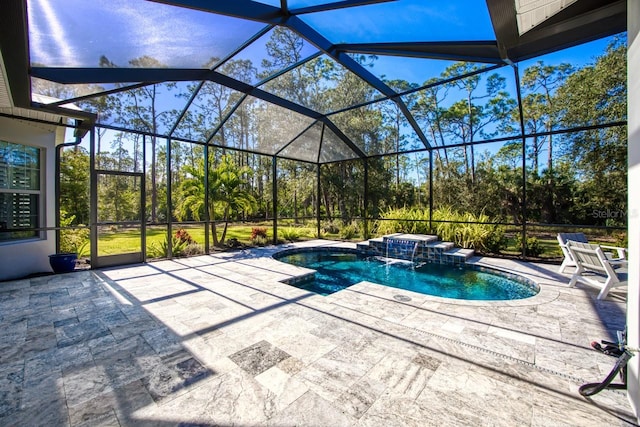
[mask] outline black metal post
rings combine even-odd
[[[364,239],[369,239],[368,218],[369,206],[368,193],[369,179],[368,181],[369,170],[368,163],[367,159],[363,159],[364,169],[364,186],[363,203],[364,207],[363,214],[363,229]]]
[[[518,66],[514,63],[513,68],[515,77],[518,105],[520,123],[522,139],[522,232],[522,258],[526,258],[527,254],[527,204],[526,191],[527,187],[526,178],[526,143],[524,119],[519,75]]]
[[[166,213],[167,217],[167,258],[171,260],[173,256],[172,245],[173,240],[172,237],[172,175],[171,169],[172,165],[171,159],[172,155],[171,144],[171,139],[167,137],[166,160],[166,174],[165,174],[167,182],[166,186],[167,190],[166,201],[167,199],[167,209]]]
[[[432,217],[433,215],[433,150],[429,150],[429,229],[432,234],[433,231]]]
[[[204,210],[205,230],[205,253],[209,254],[210,250],[209,239],[210,218],[209,213],[209,144],[205,144],[204,149],[204,200],[205,206]]]
[[[273,244],[275,245],[277,244],[278,210],[277,180],[277,157],[273,155],[272,160],[272,175],[273,179],[272,186],[273,213]]]
[[[96,168],[95,135],[95,129],[93,126],[90,131],[90,252],[91,266],[97,266],[98,249],[97,206],[97,175]]]
[[[320,212],[321,206],[321,165],[319,162],[317,165],[317,190],[316,205],[317,227],[317,237],[320,238],[321,236],[321,216]]]
[[[142,163],[141,190],[141,205],[140,209],[141,215],[141,243],[142,261],[146,262],[147,258],[146,249],[146,226],[147,222],[146,201],[146,145],[147,137],[144,133],[142,136]]]

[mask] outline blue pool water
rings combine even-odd
[[[389,264],[381,260],[355,253],[321,250],[316,250],[280,255],[275,257],[283,262],[311,269],[316,270],[314,279],[293,284],[294,286],[323,295],[327,295],[346,288],[361,281],[368,281],[396,288],[442,297],[469,300],[510,300],[527,298],[536,294],[537,290],[531,286],[503,276],[468,267],[464,268],[433,264],[427,264],[414,269],[412,265],[404,262]]]

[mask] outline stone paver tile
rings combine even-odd
[[[200,385],[191,389],[188,393],[178,396],[174,399],[160,402],[157,406],[148,406],[133,412],[131,417],[135,420],[148,420],[159,420],[177,425],[225,425],[254,426],[265,425],[267,419],[274,409],[270,399],[271,392],[264,388],[251,376],[241,369],[237,368],[223,375],[208,378]]]
[[[167,365],[163,364],[159,364],[153,372],[148,376],[141,379],[149,393],[156,402],[171,400],[188,391],[189,386],[194,385],[212,375],[211,371],[205,367],[193,357],[179,362]]]
[[[367,377],[364,377],[355,383],[339,397],[335,403],[343,412],[357,419],[359,419],[382,394],[388,386],[384,383]]]
[[[356,419],[340,410],[332,403],[324,399],[312,391],[308,391],[288,407],[268,420],[268,425],[273,426],[294,425],[310,427],[322,427],[329,426],[336,427],[351,426],[355,424]]]
[[[24,377],[24,364],[19,362],[15,362],[8,365],[4,365],[0,366],[0,417],[8,416],[20,410],[22,396],[22,385]]]
[[[83,403],[79,405],[69,407],[69,414],[72,425],[88,425],[99,424],[106,420],[110,420],[114,417],[127,423],[133,421],[132,416],[134,412],[142,408],[149,407],[155,407],[155,403],[140,380],[131,382]]]
[[[430,396],[428,404],[420,404],[411,398],[391,393],[387,393],[380,397],[367,411],[358,422],[357,427],[376,427],[380,426],[391,427],[420,427],[432,425],[471,426],[498,425],[500,424],[489,422],[474,410],[467,408],[462,399],[458,400],[455,396],[445,396],[435,393]]]
[[[280,411],[287,407],[301,396],[309,390],[308,386],[275,366],[254,377],[263,386],[274,394],[272,401],[276,411]]]
[[[609,372],[614,360],[589,349],[590,340],[615,339],[615,330],[625,326],[625,302],[612,299],[598,301],[590,290],[567,288],[568,276],[557,282],[556,266],[526,264],[502,259],[479,258],[474,262],[519,270],[543,283],[540,294],[530,299],[507,302],[462,302],[415,294],[364,282],[326,298],[271,280],[295,274],[294,268],[269,258],[277,249],[272,247],[119,268],[48,276],[4,283],[0,290],[0,413],[0,425],[235,425],[352,425],[356,426],[491,425],[588,425],[618,424],[631,417],[625,393],[606,390],[587,401],[576,390],[585,381],[599,381]],[[334,242],[314,241],[293,245],[303,247]],[[395,294],[410,295],[411,301],[395,301]]]
[[[596,404],[591,403],[580,396],[576,390],[572,393],[559,393],[552,390],[537,390],[536,393],[531,393],[528,398],[532,401],[533,409],[531,427],[556,426],[575,426],[596,427],[606,425],[627,425],[624,420],[630,421],[628,425],[634,425],[635,421],[629,410],[621,411],[617,414],[620,418],[613,424],[611,415],[597,406],[602,400],[602,396],[595,396],[593,399]],[[616,392],[604,391],[604,394]],[[627,397],[620,395],[623,400]]]
[[[277,346],[291,355],[294,356],[304,364],[309,364],[323,356],[336,348],[336,344],[325,340],[313,334],[307,333],[300,333],[282,337],[276,341]]]
[[[230,359],[252,376],[256,376],[291,356],[285,352],[266,341],[260,341],[229,356]]]
[[[115,385],[114,382],[107,372],[105,366],[86,366],[81,369],[74,370],[63,376],[65,396],[69,406],[76,406],[85,402],[93,399],[107,392],[112,391]]]

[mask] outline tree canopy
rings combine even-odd
[[[376,217],[390,208],[431,206],[487,215],[496,221],[519,224],[524,221],[543,224],[624,225],[624,216],[605,213],[626,211],[626,126],[619,124],[626,119],[626,54],[624,41],[616,40],[592,63],[577,69],[565,63],[549,65],[539,61],[521,71],[523,126],[520,130],[519,108],[507,78],[511,69],[482,72],[476,64],[453,63],[439,75],[423,82],[384,79],[388,86],[402,95],[402,105],[392,100],[376,102],[379,92],[327,56],[318,56],[282,74],[278,72],[303,60],[301,39],[290,32],[274,30],[266,46],[266,58],[259,65],[247,60],[230,60],[217,70],[241,81],[263,81],[264,90],[324,113],[369,159],[328,163],[320,168],[320,194],[315,183],[320,137],[335,138],[332,130],[310,119],[211,82],[158,83],[84,101],[83,107],[104,115],[110,123],[148,134],[97,129],[97,167],[111,170],[145,172],[147,207],[144,216],[151,225],[164,221],[202,221],[207,217],[225,224],[220,241],[225,242],[226,225],[233,220],[270,217],[273,213],[272,183],[277,179],[278,215],[297,219],[317,214],[316,205],[326,220],[340,219],[345,222],[364,216]],[[61,164],[61,208],[74,215],[78,223],[89,222],[88,152],[81,149],[66,149]],[[116,220],[130,215],[136,195],[115,179],[104,185],[104,217]],[[145,57],[130,60],[132,67],[163,67],[155,58]],[[407,118],[403,105],[409,110],[432,148],[427,149]],[[273,146],[285,158],[278,161],[277,177],[272,174]],[[364,68],[375,66],[376,56],[354,58]],[[349,150],[342,144],[330,148],[345,157]],[[167,209],[167,185],[172,187],[172,208]],[[185,110],[176,108],[172,100],[189,101]],[[99,66],[116,67],[108,58],[102,57]],[[208,176],[209,204],[205,205],[205,176]],[[214,143],[206,158],[203,144]],[[468,73],[473,74],[454,81],[450,78]],[[206,68],[220,61],[212,57]],[[176,139],[161,137],[171,131]],[[521,206],[526,197],[526,219]],[[166,169],[169,151],[171,170]],[[365,196],[365,176],[369,187]]]

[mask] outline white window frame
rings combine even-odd
[[[45,226],[45,184],[46,186],[45,177],[46,149],[47,148],[22,142],[16,142],[2,138],[0,141],[14,145],[29,147],[37,149],[39,153],[39,167],[38,174],[39,190],[4,188],[0,188],[0,194],[13,194],[38,195],[38,199],[36,227],[41,228]],[[19,243],[29,241],[42,240],[46,239],[46,233],[38,230],[34,236],[9,238],[4,240],[0,240],[0,246],[5,245]],[[9,224],[7,228],[12,228]]]

